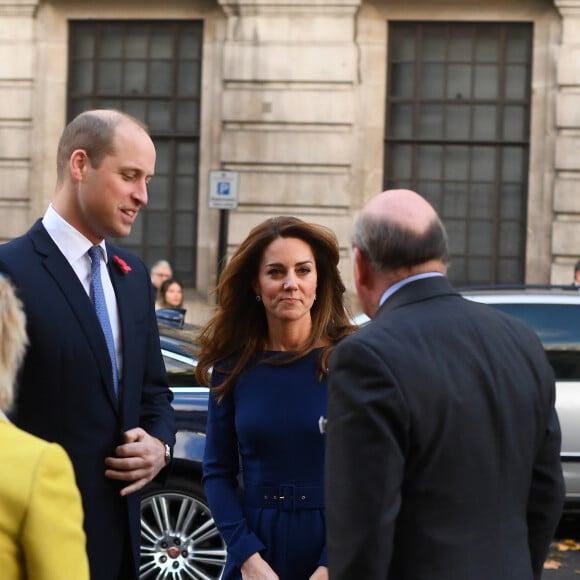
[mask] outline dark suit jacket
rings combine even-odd
[[[112,572],[125,554],[132,554],[135,567],[139,560],[140,530],[140,495],[136,493],[126,498],[119,497],[120,484],[104,477],[104,458],[113,455],[124,431],[140,426],[150,434],[173,446],[175,439],[174,419],[169,388],[160,349],[150,279],[146,268],[141,260],[117,247],[107,245],[110,274],[118,302],[122,337],[123,371],[120,398],[116,399],[113,391],[111,365],[105,340],[90,300],[77,276],[39,220],[26,235],[0,246],[0,271],[8,274],[16,286],[25,308],[30,344],[21,373],[16,409],[12,417],[18,426],[42,438],[60,443],[70,455],[82,495],[92,580],[117,580]],[[133,269],[124,274],[113,260],[116,254]]]
[[[560,430],[555,408],[554,376],[536,334],[521,322],[484,305],[468,301],[455,292],[443,277],[416,280],[394,292],[372,322],[338,344],[329,361],[329,403],[327,433],[327,518],[330,579],[335,580],[520,580],[539,579],[546,554],[562,509],[563,481],[559,458]]]

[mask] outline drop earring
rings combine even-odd
[[[259,303],[261,302],[261,297],[260,295],[256,295],[255,298],[256,302]]]

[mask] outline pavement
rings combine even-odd
[[[573,516],[564,516],[556,533],[555,538],[551,545],[548,557],[544,566],[544,571],[542,575],[542,580],[580,580],[580,516],[577,515]]]

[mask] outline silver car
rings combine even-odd
[[[562,432],[561,458],[566,488],[566,502],[565,511],[571,512],[580,510],[580,289],[573,286],[522,286],[509,287],[505,286],[492,286],[460,289],[461,294],[468,299],[487,304],[523,320],[535,330],[541,340],[556,377],[556,405]],[[353,318],[354,324],[363,325],[369,323],[369,318],[362,313]]]
[[[548,358],[556,374],[556,405],[562,432],[561,458],[566,488],[566,511],[574,511],[580,509],[580,290],[573,286],[565,287],[531,286],[511,287],[496,286],[483,289],[463,289],[462,293],[466,298],[489,305],[524,320],[534,329],[542,341]]]

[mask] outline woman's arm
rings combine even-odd
[[[227,545],[228,552],[236,564],[240,568],[251,555],[263,550],[265,546],[248,526],[239,498],[238,483],[239,465],[238,444],[235,427],[233,396],[229,394],[218,404],[210,392],[206,432],[206,440],[203,464],[203,483],[210,508],[215,522]],[[217,378],[213,377],[212,382]]]

